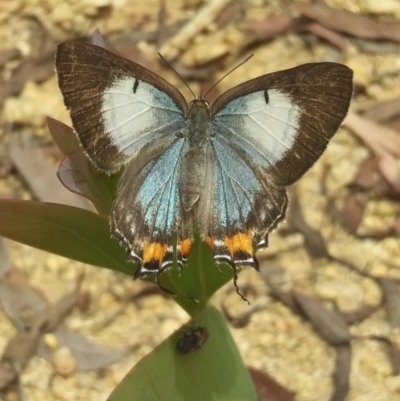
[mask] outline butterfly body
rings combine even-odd
[[[181,135],[185,140],[180,169],[179,191],[181,195],[180,199],[183,209],[187,212],[191,210],[200,197],[204,189],[206,177],[207,152],[211,135],[211,125],[210,112],[208,104],[205,100],[197,99],[191,103]]]
[[[210,108],[206,99],[197,98],[188,105],[178,90],[160,77],[139,65],[115,55],[100,47],[81,42],[66,42],[57,47],[56,66],[59,85],[78,137],[86,154],[97,168],[110,174],[124,168],[110,216],[111,232],[128,249],[129,259],[139,262],[135,277],[156,276],[176,262],[181,266],[189,256],[195,232],[212,248],[216,263],[229,263],[234,269],[245,266],[259,269],[253,248],[267,245],[268,233],[284,218],[287,205],[286,187],[300,178],[320,156],[347,113],[352,93],[352,71],[345,66],[333,63],[308,64],[256,78],[231,89],[218,98]]]

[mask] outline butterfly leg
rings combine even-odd
[[[160,280],[161,272],[162,274],[164,270],[160,268],[156,275],[155,279],[157,284],[159,288],[165,295],[170,296],[177,296],[176,294],[165,287],[161,284]]]
[[[238,279],[237,268],[234,264],[232,267],[234,271],[234,276],[233,281],[236,291],[236,293],[240,296],[243,301],[246,301],[250,306],[250,303],[247,298],[246,298],[242,295],[240,291],[237,283]]]

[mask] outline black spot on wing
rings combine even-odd
[[[138,88],[139,82],[139,81],[136,77],[134,82],[133,89],[133,93],[135,94]]]
[[[266,104],[268,105],[269,103],[269,95],[267,90],[264,91],[264,96]]]

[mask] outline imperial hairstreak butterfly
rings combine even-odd
[[[206,99],[199,97],[188,104],[181,93],[165,80],[142,66],[113,54],[101,47],[73,40],[57,46],[56,67],[59,85],[79,140],[86,154],[98,169],[109,174],[124,168],[112,208],[110,219],[112,233],[129,251],[129,259],[139,263],[135,277],[156,276],[157,282],[161,273],[173,264],[174,257],[181,266],[189,255],[195,231],[211,246],[216,263],[228,263],[235,269],[246,266],[259,270],[253,248],[266,246],[268,234],[284,217],[287,206],[286,187],[299,179],[321,155],[347,113],[352,94],[352,70],[343,65],[325,62],[303,65],[250,80],[227,91],[210,107]]]

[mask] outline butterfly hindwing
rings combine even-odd
[[[151,144],[140,152],[127,166],[121,178],[118,190],[111,214],[111,227],[117,238],[122,241],[127,248],[131,249],[130,258],[139,261],[139,269],[135,276],[155,275],[161,270],[171,265],[173,260],[172,238],[174,233],[178,234],[179,239],[185,238],[185,232],[192,230],[185,229],[190,222],[186,218],[183,222],[180,201],[179,187],[180,167],[180,160],[185,139],[179,139],[173,141],[161,140]],[[178,254],[178,263],[182,262]]]
[[[79,41],[72,41],[59,45],[56,55],[56,69],[60,88],[66,105],[70,112],[73,126],[86,153],[95,165],[100,169],[107,172],[116,172],[138,151],[147,144],[158,139],[164,135],[172,135],[182,128],[187,107],[186,101],[177,89],[155,74],[141,66],[126,59],[119,57],[103,48]]]
[[[203,198],[200,202],[199,208],[207,209],[207,213],[202,213],[199,218],[214,251],[216,261],[238,266],[248,266],[258,269],[257,261],[254,257],[254,245],[260,244],[264,239],[265,234],[273,228],[284,216],[287,203],[286,193],[284,188],[277,186],[270,181],[264,172],[255,165],[254,161],[249,158],[246,153],[234,148],[232,144],[221,135],[216,135],[211,139],[209,162],[210,166],[209,173],[209,198]],[[202,220],[202,216],[206,216],[207,221]],[[202,206],[203,202],[207,206]]]

